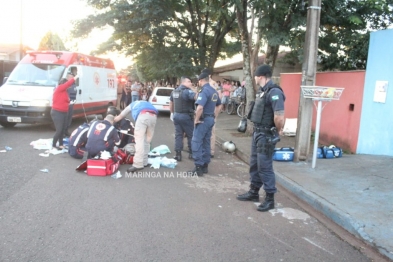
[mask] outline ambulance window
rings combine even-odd
[[[70,73],[74,75],[74,77],[77,73],[78,68],[75,66],[71,66],[73,67],[70,67],[67,73]]]
[[[58,84],[59,80],[65,69],[63,65],[45,64],[18,64],[18,65],[11,74],[8,81],[9,84],[18,85],[35,86],[39,85],[40,86],[55,86]]]

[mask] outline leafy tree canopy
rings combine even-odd
[[[308,0],[150,0],[86,0],[88,4],[96,9],[96,13],[76,22],[73,34],[77,37],[87,37],[94,28],[113,27],[113,36],[100,45],[98,52],[117,51],[132,56],[138,65],[139,72],[147,79],[156,79],[195,74],[205,67],[213,68],[217,58],[224,58],[240,52],[239,29],[237,25],[235,7],[241,2],[247,2],[247,6],[260,16],[257,27],[262,33],[262,41],[267,44],[267,61],[274,66],[280,46],[290,47],[292,51],[287,61],[293,63],[298,61],[302,62],[305,36]],[[392,23],[393,0],[331,0],[322,2],[319,45],[319,57],[322,70],[337,69],[341,70],[364,69],[366,65],[370,31],[388,28]]]
[[[96,14],[90,16],[83,20],[77,21],[73,32],[75,37],[86,37],[95,28],[112,27],[114,31],[112,37],[102,44],[98,51],[102,53],[108,51],[119,51],[132,56],[138,65],[138,70],[142,71],[148,79],[178,76],[185,74],[194,74],[204,67],[213,67],[217,59],[228,55],[230,56],[238,52],[241,48],[233,46],[239,45],[237,39],[228,40],[228,33],[232,32],[236,26],[234,9],[229,6],[230,0],[207,1],[203,0],[135,0],[131,1],[119,0],[88,0],[87,2],[97,10]]]
[[[50,31],[48,32],[47,32],[40,42],[38,49],[41,50],[48,50],[61,51],[65,51],[66,49],[63,42],[60,37],[56,34]]]
[[[393,0],[364,0],[360,1],[356,0],[331,0],[327,1],[322,1],[321,11],[319,44],[319,63],[322,70],[346,70],[365,69],[367,60],[370,32],[385,29],[393,23]],[[289,42],[285,43],[296,53],[296,56],[302,60],[305,35],[305,26],[291,29]],[[305,8],[309,7],[306,3]]]

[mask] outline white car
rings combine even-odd
[[[160,112],[170,112],[169,106],[170,100],[170,96],[174,88],[168,87],[155,87],[149,99],[149,102]]]

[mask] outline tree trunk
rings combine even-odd
[[[245,78],[246,96],[247,105],[246,106],[247,113],[249,109],[249,103],[254,100],[255,96],[255,92],[253,86],[250,64],[250,49],[249,34],[247,24],[247,8],[248,0],[239,0],[236,5],[236,12],[241,40],[242,45],[243,63],[243,74]],[[251,133],[253,128],[252,124],[248,120],[247,131],[249,133]]]
[[[275,46],[268,45],[267,52],[266,56],[265,63],[270,65],[272,67],[272,71],[274,71],[274,69],[278,55],[279,47],[280,47],[279,45]]]
[[[254,46],[254,48],[250,54],[251,55],[250,66],[251,73],[253,73],[258,65],[259,51],[261,44],[262,34],[262,30],[260,29],[258,29],[257,37]],[[252,14],[252,24],[249,36],[249,42],[252,43],[252,35],[254,32],[254,21],[255,19],[254,10],[251,10]],[[262,11],[259,15],[258,20],[262,18],[262,13],[263,15]],[[254,88],[255,91],[257,88],[253,80]]]

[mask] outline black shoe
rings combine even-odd
[[[202,167],[202,170],[203,174],[207,174],[208,172],[208,164],[204,164]]]
[[[257,210],[261,212],[265,212],[269,210],[274,209],[274,193],[266,193],[265,201],[261,204],[258,206]]]
[[[258,202],[259,200],[259,188],[251,184],[250,186],[250,190],[247,192],[243,194],[237,196],[237,199],[241,201],[251,201]]]
[[[142,168],[138,168],[134,166],[132,166],[126,170],[128,171],[126,172],[135,172],[143,169],[143,166]]]
[[[212,158],[214,158],[214,155],[209,156]]]
[[[194,169],[190,171],[186,172],[192,176],[195,175],[199,176],[203,176],[203,169],[202,171],[203,167],[202,166],[196,165]]]
[[[175,155],[174,159],[180,162],[182,159],[181,151],[179,150],[180,151],[176,151],[176,157]]]

